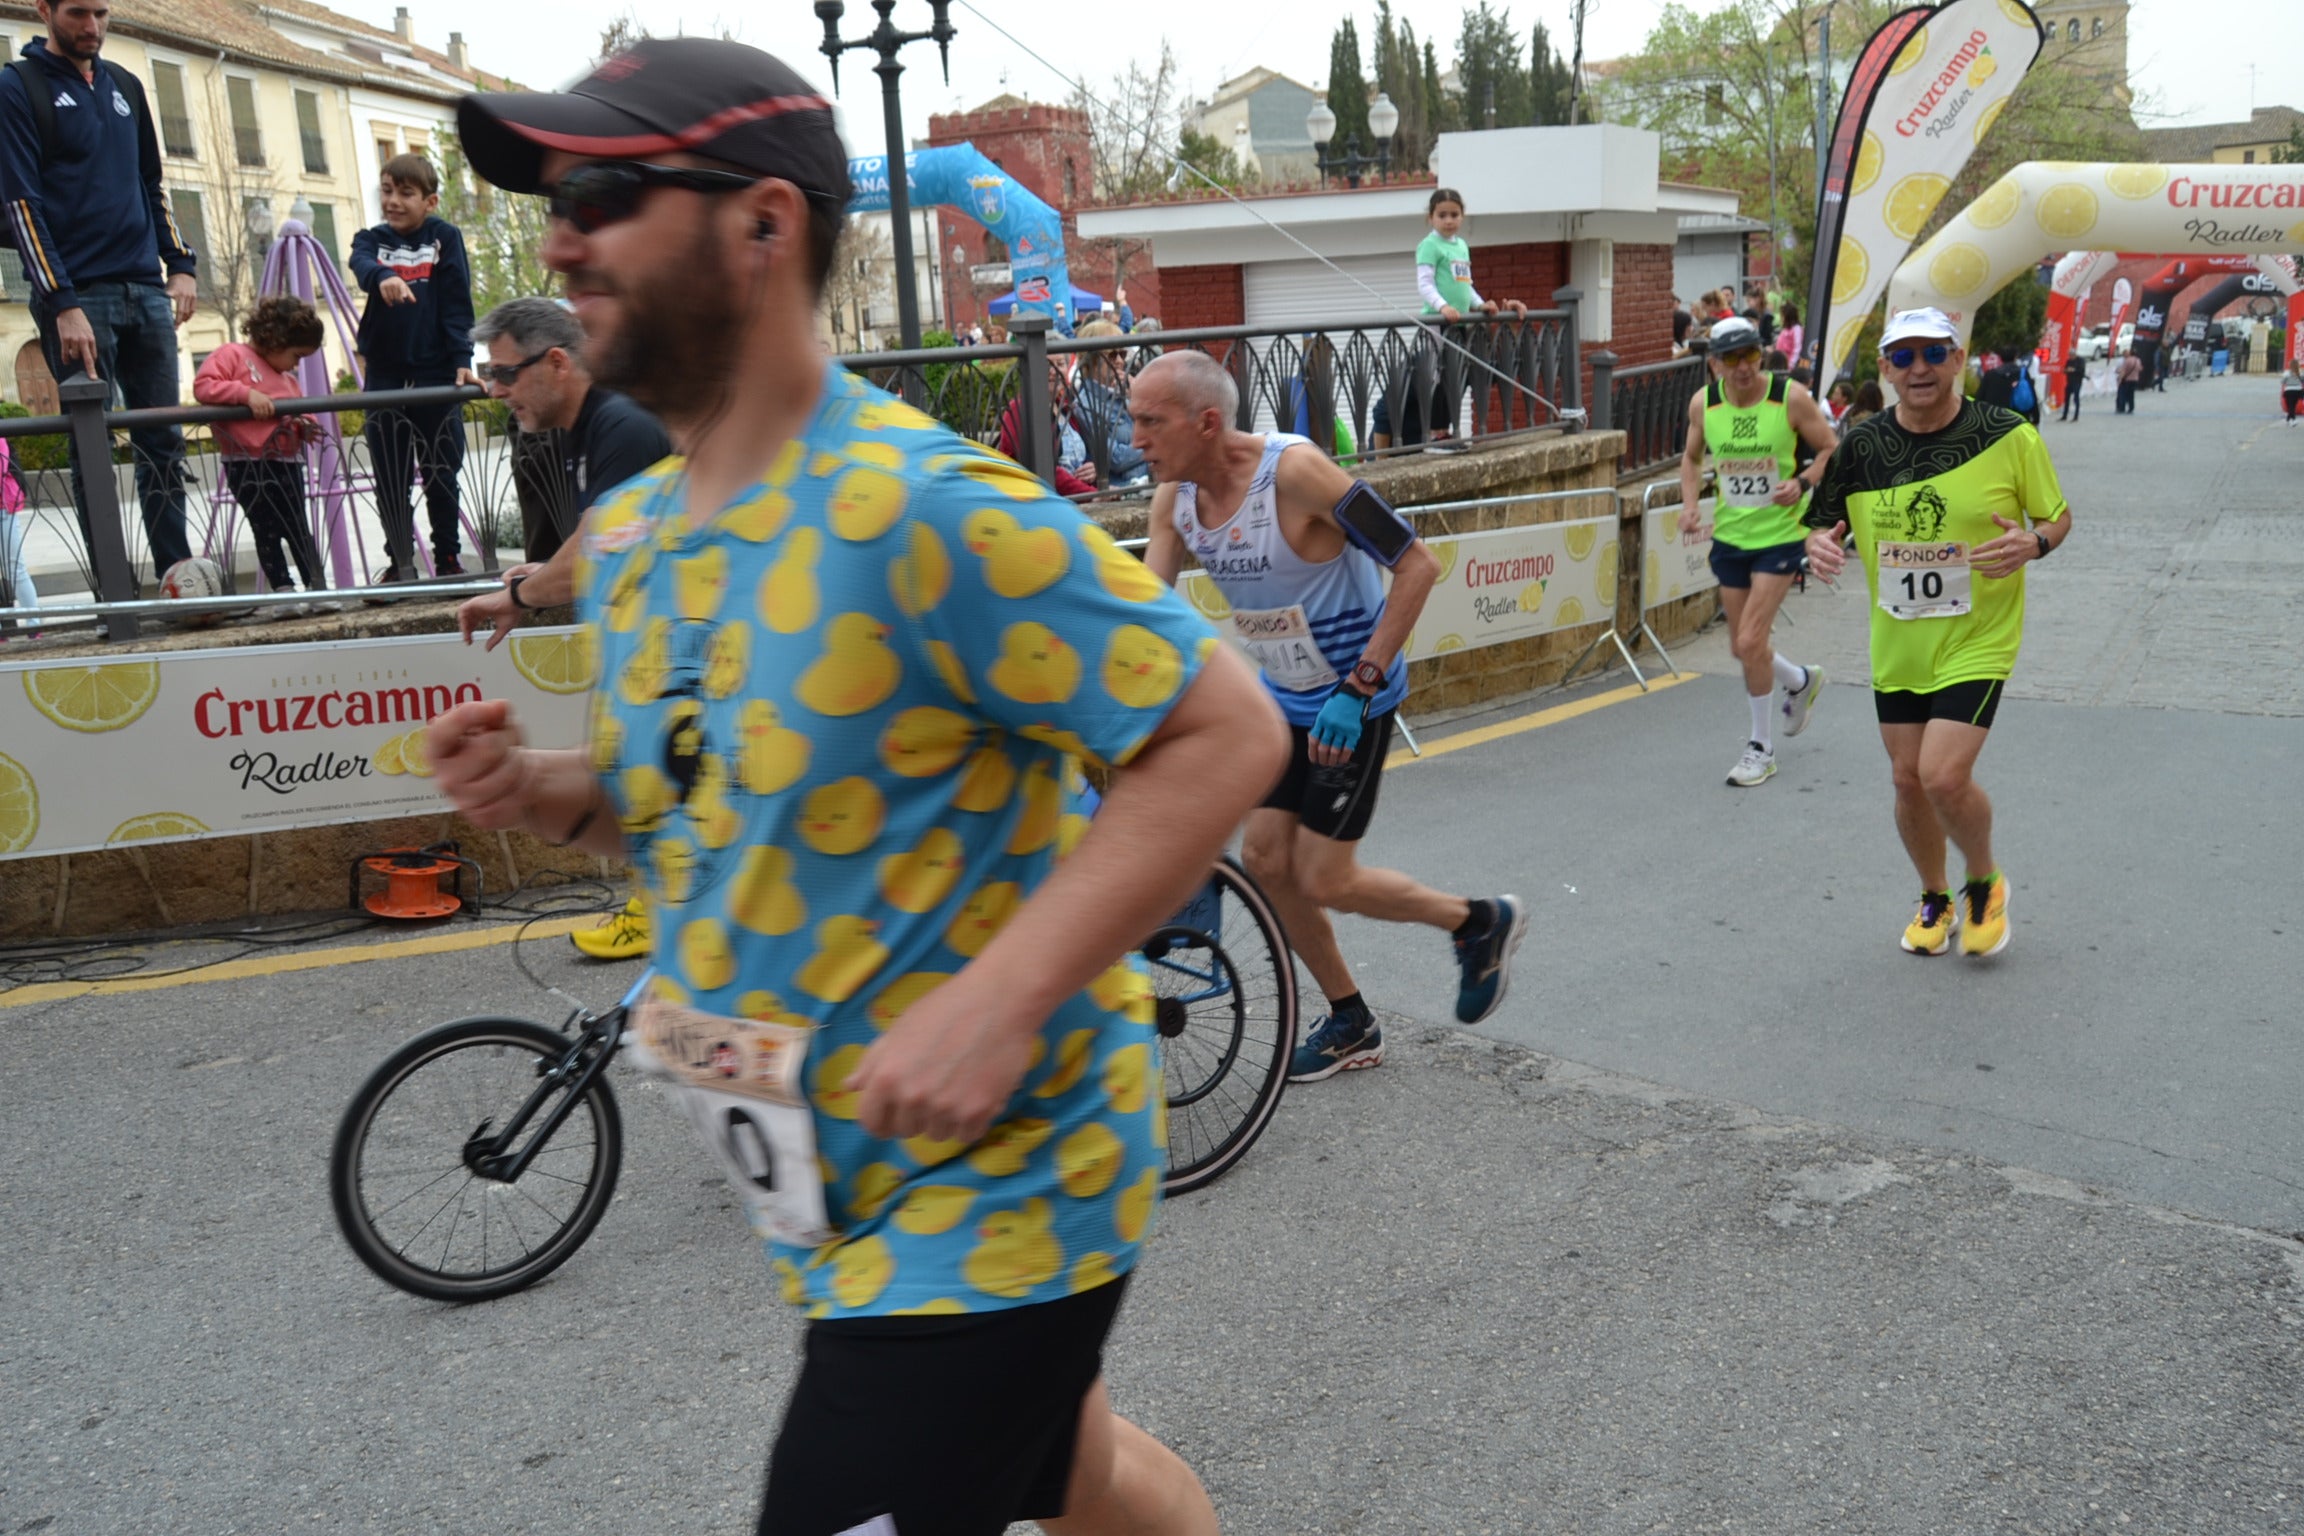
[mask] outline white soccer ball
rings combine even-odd
[[[226,595],[221,570],[213,560],[196,556],[173,564],[161,577],[160,593],[166,599],[211,598]],[[204,627],[221,622],[227,615],[218,610],[184,615],[178,622],[189,626]]]

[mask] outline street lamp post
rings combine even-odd
[[[865,48],[877,53],[880,61],[873,70],[882,79],[891,226],[896,264],[896,282],[901,342],[905,349],[919,348],[921,336],[909,216],[910,212],[899,83],[903,68],[897,57],[900,48],[912,42],[931,39],[938,45],[943,62],[945,82],[949,85],[949,43],[956,30],[947,19],[950,0],[930,0],[935,21],[926,32],[900,32],[891,21],[895,0],[871,0],[879,19],[877,26],[863,38],[844,40],[839,35],[839,23],[845,8],[844,0],[815,0],[814,11],[825,27],[820,50],[831,61],[834,89],[838,93],[838,62],[843,52]]]
[[[1386,93],[1379,93],[1369,110],[1369,124],[1376,141],[1376,155],[1362,156],[1356,134],[1348,138],[1344,154],[1332,156],[1328,152],[1339,119],[1324,101],[1317,101],[1307,118],[1307,127],[1315,147],[1317,164],[1323,179],[1340,173],[1350,187],[1358,188],[1362,173],[1373,168],[1380,176],[1388,170],[1392,137],[1398,128],[1399,112]]]

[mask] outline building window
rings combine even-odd
[[[320,127],[319,98],[315,92],[296,90],[294,96],[304,170],[307,174],[324,175],[328,172],[326,145]]]
[[[2100,37],[2104,31],[2104,20],[2100,16],[2091,19],[2091,38]]]
[[[311,204],[310,232],[332,263],[340,266],[342,262],[332,203],[316,202]]]
[[[2080,39],[2080,20],[2076,17],[2068,20],[2066,38],[2068,42],[2077,43]]]
[[[229,76],[226,81],[227,100],[238,163],[244,166],[261,167],[265,165],[263,146],[257,117],[254,80],[241,76]]]
[[[213,264],[209,257],[209,247],[206,234],[202,194],[197,190],[171,189],[169,193],[170,205],[178,231],[184,243],[194,253],[198,263],[198,291],[203,298],[213,298]]]
[[[174,157],[191,158],[196,154],[188,109],[184,75],[180,65],[151,59],[151,65],[160,135],[165,153]]]
[[[2252,149],[2248,149],[2243,152],[2243,158],[2242,163],[2247,164],[2252,164],[2256,163],[2256,151]]]
[[[1705,120],[1708,125],[1718,125],[1726,119],[1726,108],[1724,87],[1717,84],[1707,86],[1705,94]]]

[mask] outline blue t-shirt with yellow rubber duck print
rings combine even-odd
[[[816,414],[763,479],[699,529],[687,527],[676,458],[593,509],[580,587],[602,654],[590,745],[651,900],[663,997],[714,1014],[812,1026],[805,1083],[834,1240],[817,1249],[766,1241],[787,1298],[818,1318],[981,1311],[1055,1300],[1127,1272],[1149,1227],[1165,1165],[1166,1112],[1149,982],[1134,954],[1057,1009],[1041,1029],[1032,1067],[986,1137],[973,1145],[873,1138],[858,1122],[848,1078],[869,1044],[906,1008],[974,958],[1085,830],[1078,758],[1122,765],[1145,743],[1218,643],[1205,623],[1146,569],[1027,472],[838,368],[829,368]]]

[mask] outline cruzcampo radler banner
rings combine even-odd
[[[1567,522],[1543,523],[1425,540],[1443,570],[1402,652],[1410,661],[1532,637],[1613,619],[1617,578],[1616,518],[1612,516]],[[1231,627],[1231,607],[1204,573],[1194,569],[1180,576],[1178,589],[1223,631]]]
[[[1857,335],[1896,268],[1918,237],[2042,50],[2044,31],[2023,0],[1952,0],[1919,16],[1905,11],[1890,19],[1873,41],[1882,45],[1901,37],[1883,68],[1869,43],[1842,104],[1819,221],[1817,273],[1812,287],[1808,334],[1824,339],[1823,379],[1841,374]]]
[[[460,702],[506,698],[531,745],[579,744],[596,661],[589,634],[565,628],[521,631],[492,653],[450,635],[81,658],[0,666],[0,859],[440,812],[421,735],[426,722]]]

